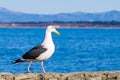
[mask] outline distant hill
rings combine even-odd
[[[30,14],[18,12],[12,11],[9,10],[4,8],[0,8],[0,22],[49,22],[58,21],[69,22],[84,21],[120,21],[120,11],[118,11],[114,10],[105,12],[97,13],[87,13],[81,12],[67,13],[51,14],[46,15],[42,14]]]

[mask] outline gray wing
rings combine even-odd
[[[22,56],[22,58],[27,59],[34,59],[40,55],[41,54],[45,52],[46,50],[47,52],[47,48],[44,48],[43,45],[39,45],[41,46],[37,46],[33,48],[27,52]]]

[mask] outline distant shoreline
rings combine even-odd
[[[49,25],[53,25],[60,26],[62,28],[120,28],[120,22],[110,21],[112,22],[102,22],[96,21],[98,22],[94,21],[96,22],[89,22],[85,21],[87,22],[13,22],[7,23],[9,22],[0,23],[0,28],[12,28],[10,27],[15,28],[44,28],[48,26]]]
[[[120,27],[57,27],[60,29],[72,29],[70,28],[75,29],[120,29]],[[34,28],[47,28],[45,27],[0,27],[1,28],[19,28],[17,29],[22,28],[27,28],[25,29],[29,28],[28,29],[32,28],[36,29]]]

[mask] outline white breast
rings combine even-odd
[[[55,50],[55,49],[54,45],[50,45],[48,48],[48,46],[44,48],[47,48],[47,51],[46,51],[36,58],[37,60],[42,61],[47,59],[51,57]]]

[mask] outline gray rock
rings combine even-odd
[[[4,72],[0,73],[0,80],[16,80],[13,78],[15,78],[13,74]]]
[[[22,73],[18,74],[6,73],[2,72],[1,74],[0,72],[0,80],[120,80],[120,72],[83,72],[69,73],[50,73],[46,74],[34,73]]]

